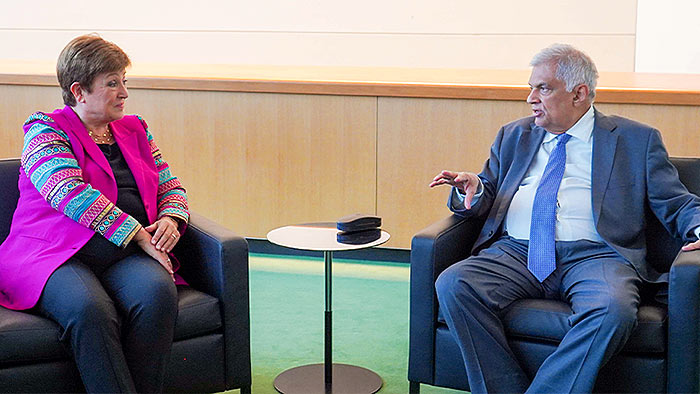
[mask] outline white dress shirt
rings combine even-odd
[[[603,242],[595,228],[592,205],[592,134],[595,120],[593,106],[566,132],[572,137],[566,145],[566,166],[558,193],[557,202],[555,239],[561,241],[572,241],[584,239],[599,242]],[[504,229],[511,236],[517,239],[529,239],[533,201],[551,152],[557,144],[556,134],[547,133],[525,176],[513,198],[506,215]]]
[[[603,242],[596,230],[593,218],[591,185],[592,149],[592,133],[595,119],[593,106],[566,132],[572,137],[566,145],[566,166],[558,194],[555,238],[561,241],[572,241],[585,239],[599,242]],[[546,133],[542,143],[512,200],[506,215],[504,229],[511,236],[517,239],[529,240],[533,200],[551,152],[556,145],[556,134]],[[460,193],[453,192],[458,199],[452,198],[455,210],[464,210],[463,197]],[[472,205],[477,204],[481,191],[473,198]]]

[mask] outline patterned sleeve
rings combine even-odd
[[[188,205],[186,192],[179,179],[171,174],[169,166],[163,159],[160,151],[154,141],[152,134],[148,131],[148,127],[145,121],[139,117],[146,131],[147,136],[152,155],[159,175],[159,183],[157,191],[158,209],[158,218],[165,216],[169,216],[178,219],[183,225],[188,223],[189,217]]]
[[[125,247],[142,226],[135,219],[118,208],[101,193],[83,180],[82,171],[73,153],[67,134],[58,128],[51,117],[43,113],[37,112],[29,117],[24,125],[25,133],[21,162],[22,168],[44,199],[55,209],[82,225],[92,229],[119,247]]]

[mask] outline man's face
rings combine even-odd
[[[571,92],[566,92],[565,83],[555,77],[557,66],[556,64],[542,64],[537,66],[533,67],[529,82],[531,91],[527,99],[527,103],[531,105],[535,119],[535,124],[554,134],[560,134],[572,127],[581,116],[580,109],[576,107],[574,102],[576,88]]]

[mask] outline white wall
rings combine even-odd
[[[636,71],[643,72],[678,73],[700,73],[700,2],[696,0],[638,0],[638,14],[636,54]]]
[[[362,66],[523,69],[536,51],[554,42],[569,42],[587,51],[597,62],[600,69],[608,71],[634,71],[637,0],[543,0],[536,3],[511,0],[485,2],[478,0],[265,0],[248,1],[202,0],[196,2],[123,0],[118,2],[34,0],[29,2],[6,2],[0,15],[0,59],[29,59],[55,61],[60,50],[72,37],[95,30],[124,48],[134,62],[212,63],[236,64]]]

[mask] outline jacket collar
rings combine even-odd
[[[58,112],[61,114],[66,124],[59,125],[65,132],[70,133],[73,137],[77,139],[78,144],[87,155],[114,181],[114,175],[108,162],[101,150],[89,135],[87,129],[71,106],[66,106]],[[78,154],[76,144],[72,144],[74,149],[74,153]]]

